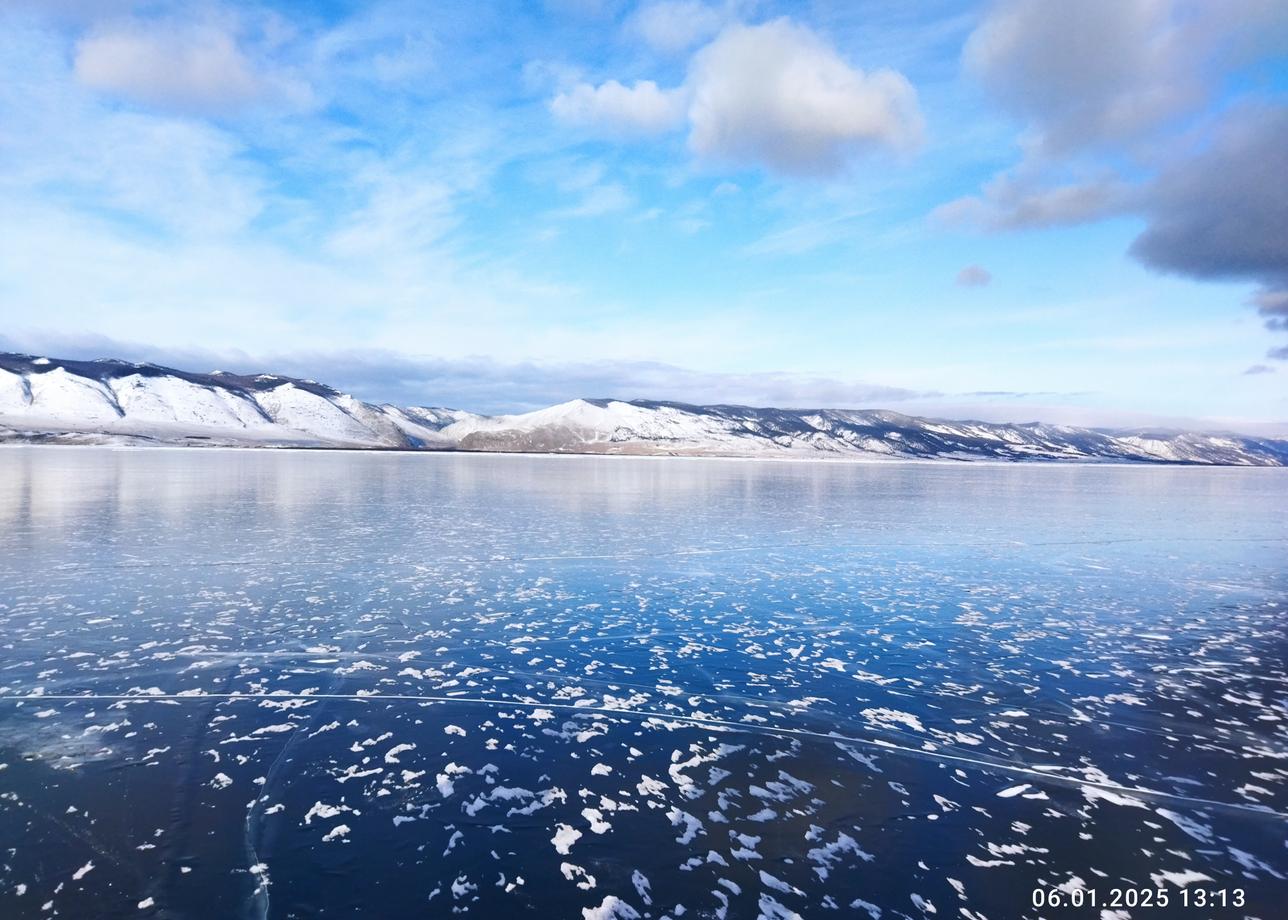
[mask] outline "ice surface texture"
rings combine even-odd
[[[1281,471],[1142,467],[680,463],[579,457],[14,448],[0,455],[0,917],[104,917],[480,916],[689,917],[1034,917],[1032,887],[1242,886],[1251,916],[1273,917],[1288,895],[1285,575],[1288,483]]]

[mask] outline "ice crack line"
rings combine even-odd
[[[1288,815],[1269,808],[1064,775],[1055,771],[1069,769],[1058,764],[1043,768],[1029,764],[1004,762],[903,745],[871,737],[848,736],[837,733],[768,725],[751,725],[735,721],[646,710],[589,706],[561,703],[436,695],[384,694],[259,694],[222,693],[218,694],[33,694],[0,696],[0,701],[193,701],[214,699],[261,702],[267,699],[340,700],[376,703],[383,701],[472,704],[501,708],[550,709],[677,722],[721,730],[847,743],[919,758],[945,761],[981,770],[1008,772],[1072,787],[1089,787],[1111,792],[1157,799],[1287,821]]]

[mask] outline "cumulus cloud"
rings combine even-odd
[[[550,103],[550,110],[560,120],[609,136],[658,134],[672,129],[683,123],[685,93],[681,89],[663,90],[653,81],[637,81],[629,88],[614,79],[597,86],[582,82],[555,96]]]
[[[665,53],[675,53],[687,50],[697,43],[715,34],[723,23],[725,17],[722,11],[695,0],[660,0],[641,6],[628,20],[625,27],[629,35],[637,36],[653,49]]]
[[[1046,149],[1060,151],[1092,143],[1131,137],[1191,105],[1202,93],[1188,32],[1174,13],[1179,4],[1163,0],[1080,0],[1074,3],[1051,3],[1046,0],[1005,0],[995,5],[968,40],[963,53],[966,66],[1009,110],[1031,121]]]
[[[303,88],[256,65],[239,45],[234,30],[222,24],[184,25],[156,22],[122,21],[90,34],[77,43],[74,55],[74,73],[81,83],[96,90],[139,103],[165,109],[202,114],[219,114],[233,111],[262,100],[281,95],[305,95]]]
[[[988,270],[977,264],[972,264],[963,268],[957,273],[955,282],[958,286],[967,287],[983,287],[991,283],[993,276]]]
[[[851,65],[813,31],[783,18],[759,25],[730,25],[692,57],[683,86],[663,90],[651,81],[639,81],[629,88],[614,80],[595,86],[584,82],[555,96],[549,107],[557,118],[605,134],[657,134],[682,126],[687,116],[689,148],[701,158],[762,167],[793,175],[822,176],[838,173],[857,152],[880,147],[903,151],[918,147],[925,128],[914,87],[901,74],[887,69],[866,72]]]
[[[701,156],[767,166],[787,173],[813,175],[836,173],[856,150],[882,146],[906,151],[920,144],[924,126],[914,87],[900,74],[889,69],[867,73],[852,66],[814,32],[784,18],[756,26],[734,25],[697,53],[689,70],[691,149]]]
[[[1194,0],[1081,0],[1071,3],[1051,3],[1046,0],[997,0],[968,39],[963,54],[964,66],[1009,110],[1026,121],[1044,153],[1066,153],[1080,147],[1133,140],[1204,103],[1221,80],[1222,70],[1272,49],[1288,35],[1288,7],[1276,0],[1225,0],[1217,5]]]

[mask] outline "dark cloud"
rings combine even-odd
[[[1268,365],[1262,364],[1254,364],[1246,369],[1242,375],[1249,376],[1261,375],[1274,372],[1274,368]]]
[[[985,184],[980,193],[941,205],[935,217],[1000,230],[1082,223],[1116,213],[1139,213],[1148,222],[1130,252],[1150,268],[1198,279],[1246,280],[1261,283],[1266,296],[1288,299],[1288,135],[1288,107],[1268,104],[1234,111],[1210,127],[1192,122],[1231,72],[1265,55],[1282,52],[1288,33],[1288,6],[1266,0],[1228,0],[1220,5],[1150,0],[1086,0],[1055,5],[1043,0],[995,0],[962,51],[964,64],[1002,106],[1025,121],[1028,131],[1023,162]],[[1156,174],[1152,180],[1132,181],[1112,175],[1069,181],[1088,153],[1108,153],[1123,161],[1125,177],[1137,166]],[[1282,306],[1258,304],[1269,329],[1285,330],[1288,320]],[[1209,143],[1197,153],[1181,130],[1204,127]]]
[[[138,362],[148,362],[195,371],[225,370],[243,374],[274,373],[319,381],[368,401],[410,405],[444,406],[486,413],[527,411],[579,397],[644,398],[701,403],[736,403],[762,406],[860,408],[878,407],[942,394],[789,373],[738,374],[703,372],[656,362],[507,363],[484,357],[442,358],[369,350],[251,355],[241,351],[221,352],[198,349],[174,349],[117,341],[106,337],[39,334],[20,336],[0,334],[0,350],[84,359],[109,357]]]
[[[1288,107],[1260,107],[1238,111],[1218,126],[1210,146],[1197,156],[1177,161],[1162,172],[1147,193],[1147,227],[1131,246],[1130,253],[1154,269],[1201,280],[1244,280],[1258,282],[1263,286],[1251,299],[1268,330],[1288,332],[1288,184],[1283,177],[1288,175]],[[1288,360],[1288,347],[1276,347],[1267,353],[1273,360]]]
[[[1145,214],[1149,224],[1132,245],[1131,253],[1152,268],[1200,279],[1258,280],[1270,287],[1288,282],[1288,170],[1288,107],[1259,107],[1238,112],[1217,127],[1210,147],[1199,155],[1175,161],[1161,173],[1146,194]],[[1266,300],[1274,312],[1284,305],[1284,300]]]
[[[1243,69],[1288,47],[1288,5],[1270,0],[1228,0],[1220,4],[1164,0],[1087,0],[1059,5],[1040,0],[994,0],[962,51],[965,68],[1004,108],[1023,122],[1022,159],[971,194],[939,206],[931,216],[941,222],[1001,231],[1077,224],[1120,214],[1140,215],[1146,226],[1130,247],[1130,254],[1151,269],[1199,280],[1245,281],[1262,286],[1255,305],[1270,331],[1288,331],[1288,181],[1288,108],[1273,88],[1252,89],[1243,104],[1214,117],[1207,114],[1222,88],[1233,83]]]
[[[969,287],[978,287],[987,286],[992,280],[992,274],[986,269],[976,264],[972,264],[963,268],[957,273],[955,282],[958,286]]]
[[[1253,305],[1257,307],[1258,313],[1263,317],[1266,328],[1277,331],[1288,331],[1288,289],[1283,290],[1263,290],[1254,295],[1252,299]]]

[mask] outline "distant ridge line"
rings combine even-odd
[[[455,409],[368,403],[321,382],[274,374],[203,373],[115,359],[79,360],[0,352],[0,443],[19,443],[321,448],[811,459],[958,461],[1113,462],[1288,467],[1288,440],[1223,433],[1073,427],[1032,422],[1015,424],[924,418],[881,409],[789,409],[726,404],[700,405],[664,400],[578,399],[526,413],[488,416]]]

